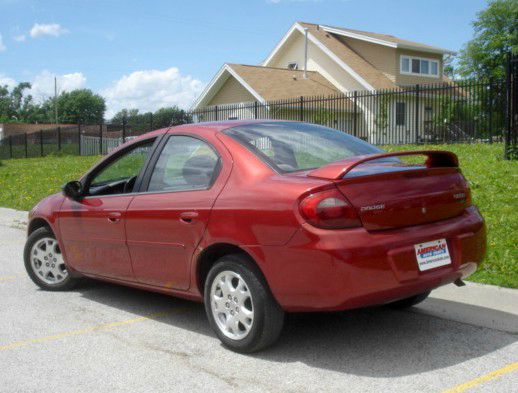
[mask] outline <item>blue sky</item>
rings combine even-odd
[[[263,60],[293,23],[298,20],[390,34],[412,40],[458,51],[473,34],[471,23],[487,2],[483,0],[253,0],[229,1],[119,1],[115,0],[93,1],[59,0],[34,1],[28,0],[0,0],[0,83],[12,84],[21,80],[34,83],[33,94],[41,98],[51,94],[53,76],[57,75],[61,91],[84,86],[104,95],[108,99],[109,115],[124,106],[150,110],[157,106],[175,104],[187,107],[224,62],[258,64]]]

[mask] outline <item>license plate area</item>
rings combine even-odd
[[[416,244],[414,246],[418,267],[420,271],[424,271],[451,264],[451,259],[446,239],[439,239],[428,242]]]

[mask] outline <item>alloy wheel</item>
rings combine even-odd
[[[39,279],[48,284],[53,285],[61,283],[68,277],[68,271],[64,262],[58,243],[54,238],[46,237],[35,242],[30,253],[30,260],[32,269]]]
[[[227,337],[234,340],[239,340],[245,338],[249,333],[253,325],[254,319],[254,312],[252,295],[246,282],[240,275],[232,271],[227,270],[219,273],[212,282],[210,297],[210,303],[212,312],[216,323],[221,332]]]

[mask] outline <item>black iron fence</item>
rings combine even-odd
[[[194,122],[240,119],[279,119],[305,121],[324,125],[341,130],[378,145],[390,144],[476,142],[485,142],[502,141],[506,128],[505,110],[506,102],[506,82],[502,80],[487,82],[468,81],[401,87],[389,90],[367,91],[358,91],[326,97],[304,97],[275,101],[212,106],[196,110],[191,113]]]
[[[66,127],[61,127],[33,132],[14,134],[0,140],[0,159],[37,157],[52,154],[83,155],[97,155],[106,154],[127,140],[147,132],[152,129],[142,127],[134,128],[126,124],[104,124],[86,125],[82,124]]]
[[[507,79],[488,82],[467,81],[402,87],[392,90],[370,91],[359,91],[327,97],[304,97],[275,101],[213,106],[192,111],[182,120],[195,122],[240,119],[272,119],[304,121],[324,125],[341,130],[378,145],[392,144],[465,143],[477,142],[488,143],[508,141],[506,152],[516,152],[516,132],[518,121],[516,98],[518,94],[516,73]],[[98,155],[107,153],[128,139],[168,124],[155,124],[151,121],[139,125],[123,120],[122,124],[78,125],[9,136],[0,141],[0,159],[44,156],[50,154]],[[509,63],[515,72],[515,63]]]
[[[507,104],[506,119],[507,123],[505,141],[504,157],[507,159],[518,159],[518,55],[514,56],[508,56],[507,63],[507,79],[506,83],[507,87]]]

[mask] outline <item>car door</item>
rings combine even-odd
[[[126,210],[134,195],[133,187],[142,171],[156,138],[149,138],[143,141],[139,141],[104,161],[91,171],[83,181],[85,197],[78,201],[66,198],[61,207],[58,217],[59,228],[68,264],[73,268],[81,272],[132,281],[133,277],[130,258],[125,236],[125,218]]]
[[[230,169],[224,165],[220,155],[212,145],[205,141],[191,135],[170,135],[162,141],[162,145],[150,165],[143,184],[144,190],[133,198],[127,211],[126,235],[136,281],[150,285],[178,289],[187,289],[190,284],[190,260],[204,233],[212,207],[228,176]]]

